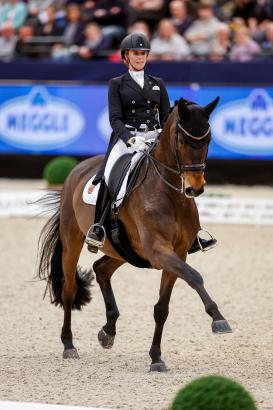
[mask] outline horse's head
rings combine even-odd
[[[199,106],[193,103],[189,105],[183,98],[178,101],[178,120],[175,133],[174,148],[177,164],[181,172],[185,195],[188,197],[196,197],[203,193],[205,183],[204,172],[208,149],[208,147],[211,137],[211,132],[209,122],[209,116],[215,108],[219,100],[219,96],[216,99],[204,107]]]

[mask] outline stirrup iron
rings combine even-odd
[[[203,228],[202,228],[198,231],[197,236],[197,241],[200,248],[201,252],[205,252],[216,247],[217,243],[217,240],[213,237],[209,231]],[[208,241],[210,240],[214,242],[210,245],[205,247],[203,247],[201,242],[203,238],[199,237],[199,232],[204,232],[209,235],[209,237]]]
[[[89,229],[86,236],[85,241],[87,244],[95,247],[102,248],[104,245],[106,237],[106,232],[104,226],[98,223],[94,224],[89,228]],[[97,235],[94,228],[99,227],[103,232],[103,236],[101,240],[90,237],[90,235],[94,234],[96,237]]]

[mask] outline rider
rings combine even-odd
[[[164,84],[162,79],[149,75],[145,75],[144,70],[150,50],[150,43],[144,34],[140,33],[133,33],[126,36],[121,43],[120,49],[123,62],[128,66],[128,72],[121,76],[110,80],[109,85],[108,98],[109,116],[110,124],[113,130],[107,152],[103,162],[99,170],[92,183],[94,185],[98,184],[105,185],[105,181],[107,182],[113,163],[120,156],[129,152],[135,152],[146,150],[148,146],[145,141],[155,140],[159,135],[161,127],[169,112],[170,107],[169,98]],[[105,238],[105,231],[101,215],[95,215],[95,223],[89,228],[85,240],[90,251],[97,252],[98,248],[103,246]],[[102,189],[99,194],[100,208],[103,213],[109,200],[107,193],[107,189]],[[203,248],[211,246],[211,242],[198,238]],[[192,249],[193,252],[200,250],[199,241],[195,241],[196,249]]]

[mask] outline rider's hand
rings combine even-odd
[[[148,145],[145,143],[145,139],[144,137],[134,136],[136,137],[132,137],[126,142],[137,152],[144,151],[148,149]]]

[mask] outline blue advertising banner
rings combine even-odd
[[[105,152],[111,131],[108,119],[107,100],[107,85],[14,85],[0,85],[0,153],[22,153],[91,156]],[[247,87],[207,86],[200,87],[197,83],[189,87],[181,86],[167,86],[169,95],[172,102],[182,97],[202,105],[206,105],[217,96],[221,97],[220,103],[210,118],[213,138],[209,150],[209,158],[222,159],[273,159],[273,88],[264,89]]]

